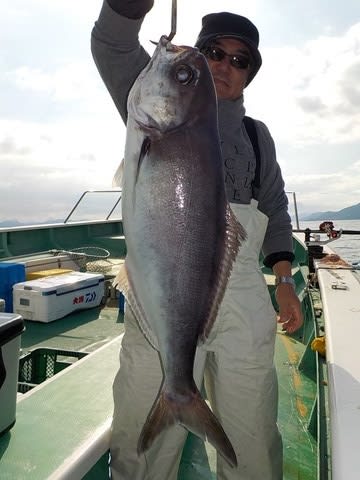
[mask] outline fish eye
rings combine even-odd
[[[177,67],[175,71],[175,77],[178,82],[183,85],[188,85],[193,79],[195,75],[193,69],[187,65],[183,64]]]

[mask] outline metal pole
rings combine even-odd
[[[296,223],[297,229],[301,228],[299,226],[299,222],[297,206],[296,194],[297,193],[293,192],[293,196],[295,212]]]
[[[296,224],[298,230],[299,228],[299,222],[297,206],[296,195],[294,191],[287,191],[284,193],[288,194],[292,194],[293,198],[294,205],[294,209]]]

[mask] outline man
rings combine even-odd
[[[273,360],[276,325],[276,318],[258,260],[261,247],[265,257],[264,263],[273,269],[278,283],[276,295],[283,328],[290,334],[300,327],[302,320],[299,301],[294,291],[291,275],[292,247],[291,226],[280,168],[277,162],[273,141],[265,125],[256,120],[256,127],[261,157],[261,166],[257,165],[255,153],[244,124],[243,90],[250,84],[261,66],[261,56],[258,48],[259,38],[257,29],[249,20],[241,16],[224,13],[206,15],[196,45],[206,57],[213,77],[218,100],[219,127],[224,165],[227,196],[232,209],[246,230],[248,237],[237,258],[214,326],[207,341],[198,348],[194,369],[194,377],[199,387],[205,379],[206,393],[214,411],[231,441],[237,456],[238,468],[231,468],[219,455],[217,461],[217,479],[222,480],[280,480],[282,476],[282,442],[277,427],[277,380]],[[114,382],[114,416],[111,441],[112,473],[114,479],[131,480],[176,480],[181,452],[187,433],[182,426],[171,427],[159,437],[145,455],[137,456],[136,446],[141,430],[161,384],[162,372],[158,354],[145,339],[129,308],[125,320],[125,332],[120,354],[120,369]],[[138,33],[144,16],[152,8],[153,0],[105,0],[92,34],[92,51],[98,69],[124,121],[127,117],[126,103],[128,93],[137,76],[150,59],[138,41]],[[255,181],[257,167],[259,171],[259,182]]]

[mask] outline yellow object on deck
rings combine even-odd
[[[321,336],[323,337],[317,337],[312,341],[311,346],[312,350],[316,351],[321,355],[325,357],[326,355],[326,345],[325,336]]]
[[[72,272],[74,270],[68,269],[54,268],[56,269],[52,269],[39,271],[30,272],[26,273],[26,279],[27,281],[41,278],[49,276],[53,276],[60,275]]]

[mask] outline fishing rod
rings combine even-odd
[[[343,229],[335,230],[333,221],[327,220],[322,222],[316,230],[309,228],[304,229],[300,229],[297,224],[297,229],[293,229],[293,232],[300,233],[305,233],[308,237],[313,233],[322,234],[320,233],[325,233],[329,236],[327,237],[335,239],[338,238],[343,234],[347,234],[354,235],[360,234],[360,231],[356,230],[345,230]]]
[[[333,222],[329,221],[325,221],[319,225],[319,229],[315,229],[307,228],[303,229],[297,228],[292,230],[293,233],[303,233],[305,236],[305,243],[309,245],[324,245],[333,241],[340,239],[343,234],[348,235],[360,235],[360,230],[342,230],[344,229],[335,230],[334,227]],[[321,236],[317,234],[326,234],[329,240],[320,240]]]
[[[169,35],[167,37],[170,42],[174,37],[176,33],[177,23],[177,2],[176,0],[172,0],[171,19],[171,31]]]
[[[322,230],[316,229],[306,228],[304,229],[292,229],[292,232],[297,233],[306,233],[308,232],[317,234],[321,234],[327,233]],[[360,235],[360,230],[341,230],[342,235],[343,234],[354,235]]]

